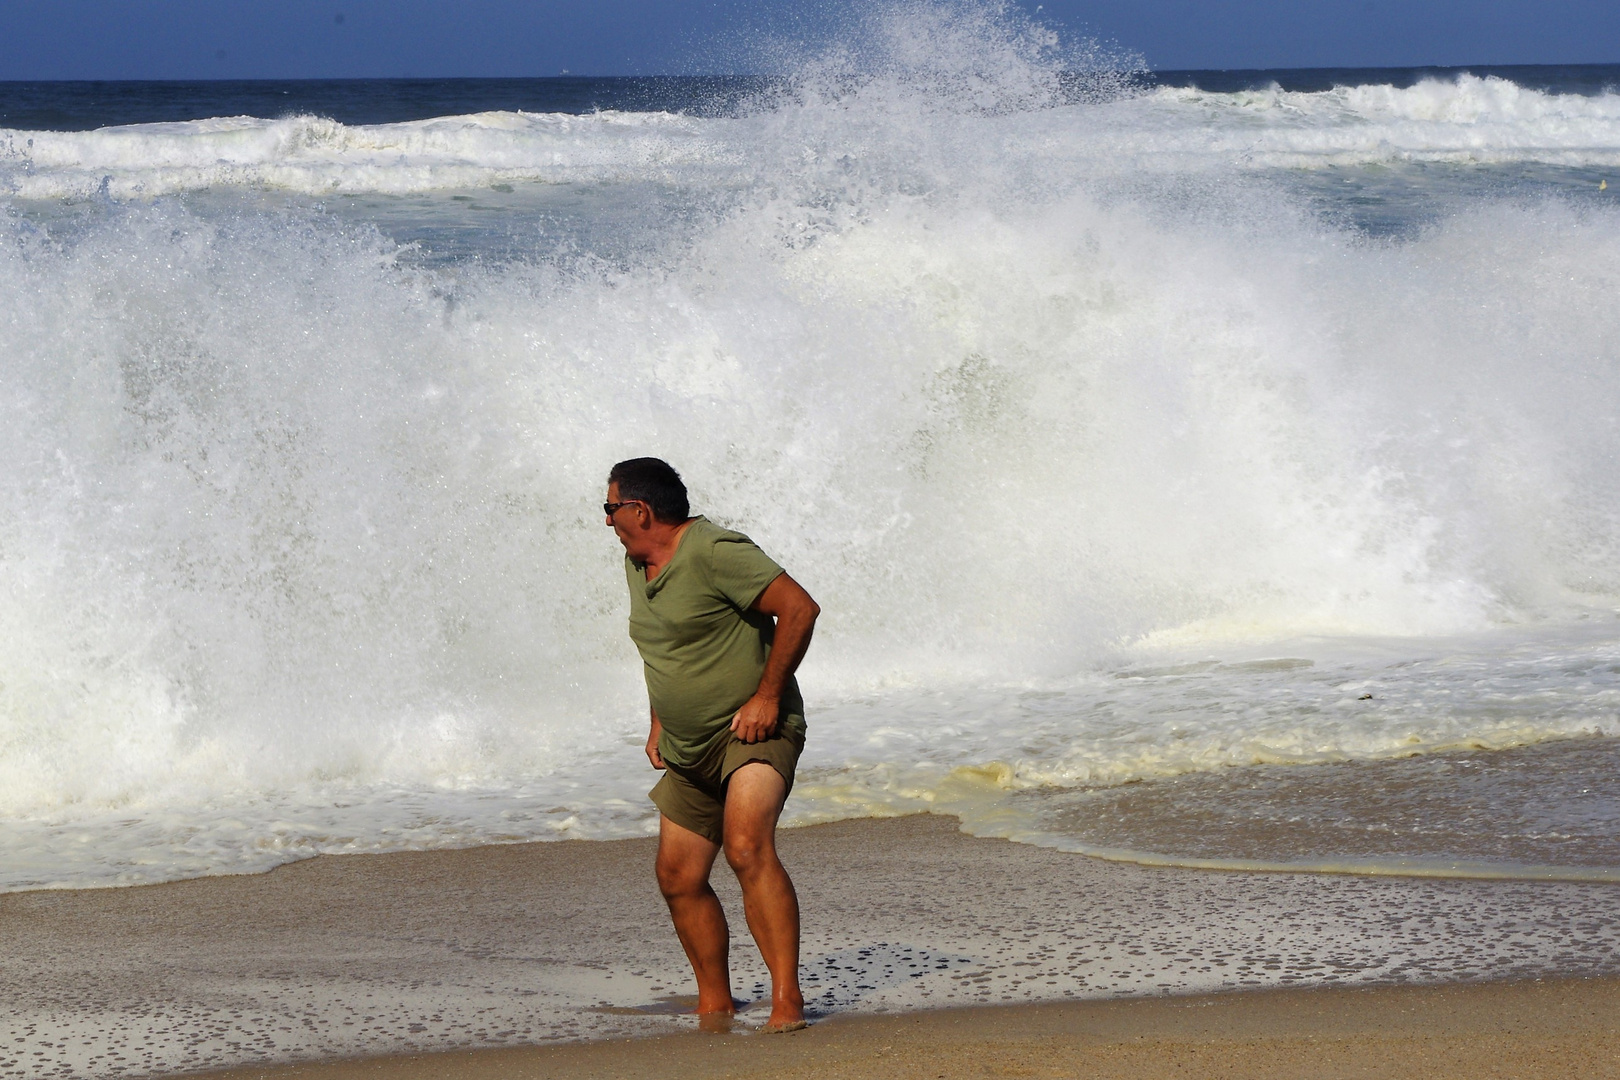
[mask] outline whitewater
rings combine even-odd
[[[198,118],[70,131],[0,130],[0,451],[0,889],[104,886],[253,871],[320,853],[649,834],[644,702],[615,541],[599,515],[607,467],[620,458],[657,453],[683,470],[697,511],[750,534],[816,596],[825,613],[802,673],[811,730],[790,822],[945,809],[972,831],[1137,861],[1453,875],[1619,877],[1620,522],[1615,405],[1620,384],[1620,95],[1537,89],[1488,73],[1297,90],[1272,81],[1229,92],[1160,83],[993,9],[875,12],[856,51],[818,53],[740,104],[576,113],[495,109],[365,125],[307,113]]]

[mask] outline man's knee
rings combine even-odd
[[[660,857],[655,864],[656,879],[662,894],[667,900],[702,894],[708,886],[708,876],[707,867],[688,860]]]
[[[770,834],[752,830],[735,830],[726,837],[724,849],[727,862],[740,877],[776,863],[773,838]]]

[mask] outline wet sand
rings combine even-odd
[[[401,1065],[353,1060],[427,1053],[420,1075],[507,1075],[508,1058],[442,1052],[529,1045],[509,1060],[550,1075],[635,1075],[637,1055],[718,1076],[770,1052],[780,1075],[906,1075],[1000,1038],[1008,1044],[971,1069],[1071,1069],[1147,1069],[1202,1053],[1250,1055],[1257,1069],[1289,1066],[1307,1043],[1355,1068],[1370,1061],[1361,1045],[1493,1063],[1580,1052],[1584,1066],[1544,1074],[1589,1075],[1613,1048],[1614,976],[1620,975],[1620,886],[1598,883],[1492,882],[1206,872],[1121,865],[959,833],[954,818],[929,816],[832,824],[784,832],[781,846],[805,902],[804,988],[818,1026],[787,1037],[698,1036],[675,1008],[690,979],[651,878],[652,841],[574,842],[314,859],[264,874],[114,890],[21,893],[0,897],[0,1032],[0,1078],[169,1075],[261,1063],[349,1062],[280,1075],[387,1075]],[[722,869],[716,881],[733,917],[738,996],[758,1000],[765,976],[743,928],[734,884]],[[1222,991],[1379,986],[1409,988],[1376,993],[1208,994]],[[1413,1027],[1437,1000],[1453,1002],[1438,1028]],[[1555,1019],[1589,1013],[1599,1019],[1560,1028]],[[1096,1023],[1126,1034],[1092,1042]],[[745,1009],[742,1030],[764,1016]]]

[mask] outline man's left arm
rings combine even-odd
[[[773,642],[758,689],[733,718],[731,729],[742,743],[755,743],[771,737],[777,731],[783,687],[796,670],[807,651],[820,608],[800,585],[784,572],[776,577],[755,601],[751,608],[776,619]]]

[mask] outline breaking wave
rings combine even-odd
[[[1620,598],[1620,439],[1611,410],[1620,354],[1620,214],[1549,201],[1479,199],[1402,244],[1336,230],[1266,183],[1120,186],[1172,150],[1223,176],[1251,163],[1448,154],[1611,155],[1620,149],[1617,99],[1534,94],[1489,79],[1312,94],[1137,91],[1104,77],[1076,96],[1049,41],[952,33],[906,8],[876,74],[836,57],[739,116],[488,114],[358,129],[312,118],[219,120],[64,135],[8,132],[1,183],[17,200],[110,195],[56,231],[12,207],[0,227],[0,453],[0,809],[9,820],[14,885],[146,879],[265,865],[317,851],[638,832],[647,826],[635,749],[645,716],[612,539],[596,509],[612,461],[654,451],[683,468],[700,509],[750,532],[812,590],[827,612],[803,681],[815,704],[798,814],[874,813],[928,804],[959,768],[1004,769],[1008,787],[1115,782],[1259,760],[1330,761],[1460,745],[1505,745],[1614,727],[1606,627]],[[725,197],[691,203],[692,230],[621,262],[532,258],[427,271],[376,231],[306,207],[139,197],[182,190],[373,191],[581,177],[653,179]],[[1404,677],[1452,649],[1488,675],[1522,663],[1533,679]],[[656,233],[663,208],[606,201],[596,214]],[[1172,684],[1141,671],[1220,661],[1219,677]],[[1584,636],[1513,636],[1526,627],[1578,627]],[[1378,638],[1376,664],[1344,643]],[[1355,683],[1390,682],[1364,707]]]

